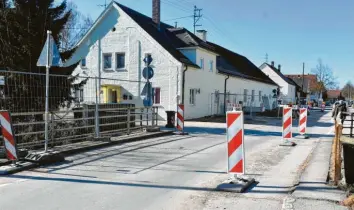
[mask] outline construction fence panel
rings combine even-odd
[[[98,115],[99,136],[116,136],[129,134],[143,131],[148,126],[157,124],[157,118],[158,108],[154,107],[147,108],[142,106],[142,99],[136,96],[139,89],[135,88],[135,92],[128,91],[131,87],[136,87],[140,86],[144,87],[145,83],[137,84],[137,81],[132,81],[107,78],[59,75],[51,74],[49,86],[49,147],[71,143],[91,139],[96,136],[95,125],[96,127],[96,110]],[[0,109],[10,111],[12,118],[15,134],[19,148],[31,149],[35,149],[43,147],[45,139],[45,119],[44,115],[45,103],[45,74],[13,71],[0,71]],[[3,142],[1,138],[0,145],[0,153],[3,146]]]
[[[278,107],[278,100],[271,95],[261,95],[237,94],[227,93],[226,95],[223,93],[211,93],[210,111],[210,115],[225,115],[226,111],[230,111],[234,107],[241,106],[246,113],[254,113],[263,111],[268,110],[272,110]]]

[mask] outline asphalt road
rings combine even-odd
[[[226,173],[226,144],[224,124],[196,123],[190,122],[185,125],[191,133],[187,136],[171,136],[146,140],[92,151],[69,157],[65,163],[24,172],[5,177],[0,177],[0,210],[6,209],[17,210],[46,210],[63,209],[67,210],[130,209],[215,209],[228,202],[233,205],[227,198],[233,197],[229,193],[215,192],[215,187],[229,177]],[[284,198],[292,187],[298,168],[310,153],[314,139],[330,137],[333,131],[328,113],[312,112],[309,121],[309,131],[313,137],[311,141],[303,142],[301,147],[297,147],[298,153],[294,153],[294,148],[279,147],[281,136],[280,120],[267,119],[267,125],[260,123],[245,125],[246,170],[248,175],[260,180],[262,184],[251,189],[249,193],[232,200],[239,202],[239,209],[281,209]]]

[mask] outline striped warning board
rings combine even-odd
[[[306,134],[307,122],[307,108],[300,108],[300,113],[299,128],[299,133],[302,135]]]
[[[284,139],[288,140],[292,138],[292,108],[290,107],[283,107],[283,139]]]
[[[179,104],[177,107],[178,111],[177,109],[177,130],[179,131],[183,131],[184,127],[184,106],[183,104]]]
[[[243,112],[241,111],[233,111],[231,112],[227,112],[227,137],[228,147],[227,145],[228,151],[228,173],[240,174],[244,175],[244,163],[245,165],[244,158],[244,121]]]
[[[7,111],[0,111],[0,117],[1,129],[3,137],[6,154],[8,159],[14,161],[18,160],[17,151],[17,147],[13,130],[10,113]]]

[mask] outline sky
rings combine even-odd
[[[331,0],[299,0],[295,1],[287,0],[161,0],[161,20],[172,25],[177,21],[179,27],[185,27],[193,32],[193,18],[188,16],[192,16],[194,5],[202,9],[201,13],[203,16],[198,23],[203,25],[197,29],[203,29],[208,31],[208,40],[216,43],[245,56],[258,66],[266,61],[266,53],[268,57],[268,62],[274,61],[276,66],[280,63],[283,74],[301,74],[303,62],[305,63],[305,73],[310,73],[320,59],[331,68],[341,87],[348,81],[354,82],[354,0],[348,0],[335,1]],[[71,0],[78,5],[79,12],[92,17],[94,21],[104,9],[98,4],[104,4],[105,0]],[[118,0],[116,1],[150,17],[152,12],[152,0]],[[178,20],[171,19],[186,17]],[[107,5],[111,1],[107,0]]]

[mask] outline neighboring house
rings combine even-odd
[[[273,90],[277,88],[276,84],[245,57],[224,48],[216,44],[207,41],[207,31],[198,31],[198,37],[184,28],[177,28],[160,22],[160,6],[153,7],[153,19],[113,1],[108,6],[95,22],[93,26],[78,44],[75,52],[66,65],[71,65],[81,60],[82,65],[78,66],[73,75],[100,75],[104,78],[100,82],[101,103],[133,103],[137,106],[143,106],[143,97],[141,93],[146,82],[141,73],[144,66],[143,60],[146,54],[150,54],[153,59],[152,65],[154,70],[154,76],[151,80],[154,93],[154,106],[158,106],[160,119],[166,119],[166,111],[177,111],[177,104],[181,103],[184,97],[185,111],[185,120],[209,115],[212,103],[212,94],[228,92],[236,94],[260,94],[264,96],[271,96]],[[94,103],[95,95],[94,80],[88,80],[83,88],[83,103]],[[245,97],[246,101],[252,100],[255,106],[260,106],[263,101],[262,97],[249,99]],[[153,5],[159,4],[159,0],[154,0]]]
[[[303,91],[308,95],[305,97],[311,100],[315,100],[318,101],[319,97],[319,93],[318,93],[315,91],[317,83],[317,76],[312,74],[303,75],[297,74],[293,74],[295,75],[284,75],[289,78],[290,78],[298,85],[302,88],[303,86]]]
[[[274,61],[272,61],[271,64],[265,63],[263,63],[260,67],[261,70],[272,80],[279,86],[280,90],[280,96],[277,98],[282,101],[283,104],[292,103],[296,103],[296,84],[290,79],[285,76],[281,73],[281,64],[280,66],[279,64],[277,69],[274,65]]]
[[[327,100],[333,103],[342,97],[341,92],[341,90],[327,90],[326,92],[327,96]]]
[[[299,99],[306,98],[307,94],[306,93],[302,91],[302,87],[297,84],[294,80],[288,77],[287,76],[288,80],[289,80],[295,85],[296,93],[296,98]]]

